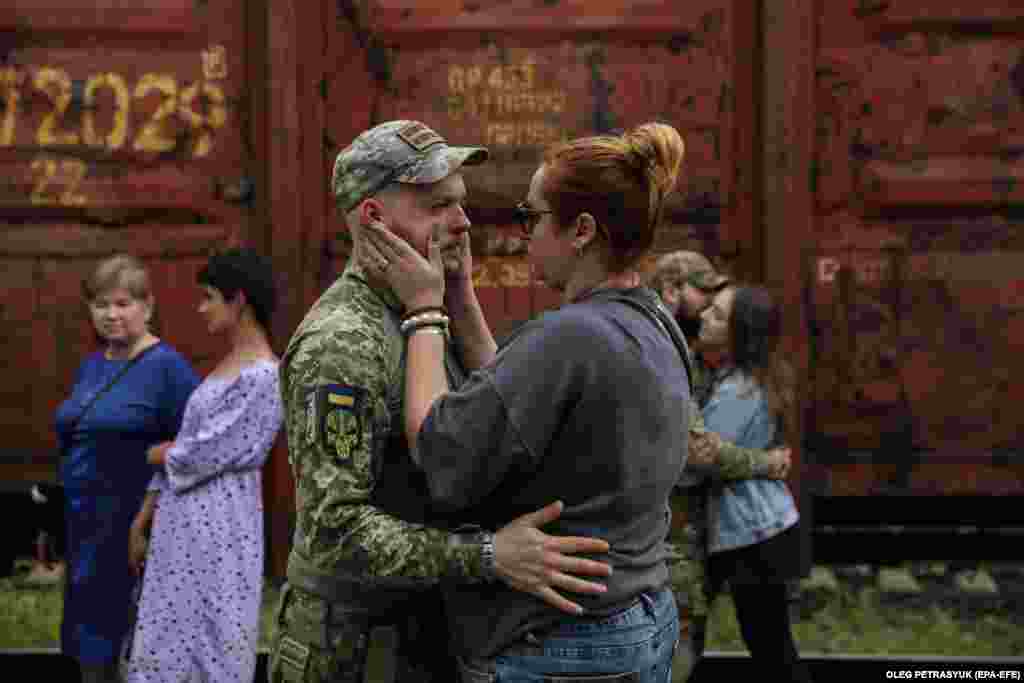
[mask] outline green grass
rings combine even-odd
[[[59,629],[63,611],[62,586],[28,587],[11,578],[0,578],[0,649],[18,649],[59,648]],[[271,642],[273,617],[280,592],[272,582],[266,582],[261,609],[260,649],[268,649]]]
[[[814,610],[797,608],[794,613],[793,629],[799,652],[807,654],[913,655],[936,654],[966,656],[1024,656],[1024,631],[1004,607],[975,611],[934,605],[919,607],[883,603],[874,587],[855,591],[843,586],[836,595]],[[723,594],[716,603],[709,621],[708,650],[745,651],[730,597]]]
[[[0,648],[9,649],[55,647],[59,640],[59,628],[62,612],[61,587],[31,588],[20,588],[11,578],[2,578],[0,582],[0,600],[3,606],[0,610]]]
[[[827,654],[838,653],[895,655],[918,654],[952,654],[968,656],[1024,656],[1024,628],[1019,624],[1023,615],[1013,613],[1004,605],[971,611],[954,607],[890,605],[880,600],[876,590],[870,587],[857,591],[843,585],[839,591],[813,609],[805,605],[795,610],[794,632],[800,651],[805,654]],[[53,648],[58,646],[58,631],[62,608],[60,587],[34,588],[20,587],[13,579],[0,579],[0,649],[19,648]],[[709,626],[708,650],[744,651],[730,598],[723,594],[714,606]],[[268,648],[272,635],[272,622],[279,591],[268,581],[261,612],[261,648]]]

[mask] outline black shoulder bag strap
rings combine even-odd
[[[99,398],[120,381],[131,368],[139,361],[151,350],[160,344],[160,342],[156,342],[141,351],[124,365],[121,369],[104,387],[94,394],[90,400],[70,425],[68,431],[73,431]]]
[[[677,350],[683,362],[691,397],[693,396],[693,376],[689,348],[679,326],[664,307],[655,301],[646,302],[637,298],[620,295],[609,296],[607,300],[620,302],[628,305],[639,311],[645,315],[670,338]]]

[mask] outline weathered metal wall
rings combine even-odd
[[[852,1],[819,3],[815,48],[808,52],[815,71],[813,156],[809,161],[809,183],[814,196],[813,243],[806,253],[804,280],[812,384],[807,438],[817,464],[815,489],[824,495],[903,494],[1019,494],[1024,492],[1024,424],[1019,407],[1023,399],[1020,351],[1024,346],[1024,50],[1024,5],[1013,0],[978,2],[943,0]]]
[[[59,0],[6,0],[0,8],[0,349],[6,367],[0,389],[0,426],[5,436],[0,462],[4,478],[51,476],[55,462],[52,416],[57,405],[68,394],[75,370],[94,343],[80,289],[81,278],[103,257],[119,250],[139,255],[152,270],[161,335],[205,371],[223,350],[210,339],[195,312],[198,299],[193,277],[212,249],[230,242],[262,238],[246,204],[253,189],[245,11],[243,0],[166,0],[130,8],[124,3]]]
[[[787,343],[808,381],[804,447],[811,484],[818,494],[1022,493],[1019,350],[1024,333],[1022,142],[1024,138],[1024,11],[1017,0],[693,0],[556,0],[545,2],[358,0],[162,0],[139,9],[105,0],[7,0],[0,9],[0,347],[8,366],[0,392],[0,422],[7,437],[0,468],[8,479],[53,472],[51,418],[91,340],[78,282],[98,258],[118,250],[139,254],[154,269],[163,335],[205,370],[220,352],[195,320],[194,274],[211,249],[239,240],[265,249],[281,278],[282,304],[273,332],[279,349],[320,291],[341,271],[350,248],[326,190],[333,158],[358,132],[388,118],[421,118],[455,142],[489,145],[493,162],[468,173],[478,289],[498,333],[556,302],[552,294],[532,284],[510,209],[525,193],[544,146],[559,140],[662,119],[680,128],[689,146],[685,170],[655,252],[688,247],[704,251],[738,276],[766,281],[780,292],[788,310]],[[293,501],[287,464],[280,451],[267,469],[272,567],[283,570]]]
[[[328,174],[333,156],[361,130],[386,119],[405,117],[423,120],[453,141],[488,145],[492,161],[466,174],[478,267],[475,279],[490,320],[498,332],[557,301],[551,292],[530,284],[524,245],[511,222],[511,206],[524,197],[544,146],[563,139],[627,128],[652,119],[672,123],[684,133],[688,149],[685,177],[672,201],[668,224],[657,245],[658,252],[690,246],[733,261],[741,245],[754,243],[751,159],[753,144],[753,66],[746,56],[756,42],[756,5],[745,0],[553,2],[544,3],[472,2],[418,3],[379,0],[330,3],[322,94],[325,101],[324,174]],[[324,235],[330,254],[320,276],[323,285],[343,267],[347,246]]]

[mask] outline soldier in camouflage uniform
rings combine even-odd
[[[548,536],[536,528],[558,517],[558,503],[521,517],[492,534],[470,528],[448,529],[444,518],[432,513],[425,482],[408,449],[403,430],[404,341],[398,327],[403,308],[392,292],[363,271],[354,257],[341,277],[318,299],[291,339],[279,366],[289,454],[296,485],[297,518],[286,583],[281,597],[269,676],[271,682],[384,681],[454,680],[457,675],[445,655],[447,634],[438,584],[442,580],[473,582],[499,579],[553,603],[551,595],[568,602],[552,588],[597,594],[602,586],[573,575],[608,576],[609,565],[572,555],[607,552],[607,543],[594,539]],[[459,168],[484,162],[488,153],[482,148],[452,147],[423,123],[392,120],[363,133],[337,156],[331,188],[361,254],[361,229],[372,222],[383,225],[425,252],[428,232],[442,240],[446,263],[460,284],[452,286],[453,345],[460,351],[447,357],[446,369],[453,386],[463,378],[463,362],[470,370],[493,352],[494,342],[485,324],[470,281],[469,224],[461,205],[466,191]]]
[[[712,374],[699,353],[694,353],[691,365],[692,396],[696,405],[691,406],[689,456],[684,476],[672,497],[673,521],[669,537],[671,581],[681,610],[689,611],[693,631],[690,640],[690,648],[679,648],[673,666],[673,676],[680,679],[686,676],[703,652],[709,606],[705,573],[706,554],[708,479],[735,480],[759,477],[785,478],[790,462],[789,448],[766,450],[744,448],[723,440],[716,433],[705,430],[700,408],[710,394]],[[662,256],[657,262],[648,283],[675,314],[692,350],[695,343],[700,322],[699,316],[714,294],[729,282],[729,278],[716,272],[708,259],[693,251],[678,251]]]

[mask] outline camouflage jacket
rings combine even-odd
[[[699,355],[694,355],[691,365],[692,396],[695,403],[691,407],[690,429],[691,441],[691,449],[700,448],[700,439],[710,439],[714,444],[714,449],[717,453],[714,465],[707,467],[688,467],[693,473],[720,480],[735,480],[769,476],[773,464],[766,450],[744,448],[722,440],[716,433],[706,430],[700,408],[706,404],[714,387],[714,375],[704,363]]]
[[[404,341],[396,325],[401,306],[391,292],[372,289],[356,265],[352,265],[315,303],[290,340],[280,365],[280,382],[285,412],[289,457],[296,487],[297,520],[291,558],[325,573],[355,577],[361,582],[392,588],[425,587],[446,576],[462,580],[480,580],[483,576],[479,545],[457,543],[454,534],[425,524],[427,515],[395,512],[386,501],[429,501],[405,476],[389,477],[385,488],[380,480],[396,458],[408,460],[401,405],[404,397]],[[390,495],[381,497],[383,487]]]
[[[706,430],[699,405],[706,401],[712,388],[713,375],[697,354],[691,358],[691,377],[693,402],[690,412],[690,450],[701,448],[701,440],[711,440],[716,456],[715,465],[697,469],[689,465],[683,479],[676,488],[671,499],[673,519],[669,535],[669,567],[673,589],[682,601],[684,597],[691,617],[704,617],[708,609],[704,570],[706,554],[708,479],[733,480],[767,476],[772,464],[766,450],[744,448],[723,440],[716,433]]]

